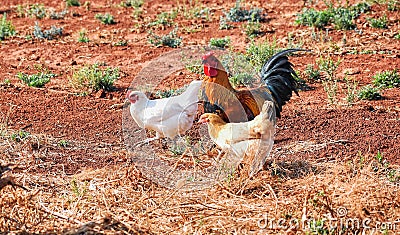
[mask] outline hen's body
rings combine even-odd
[[[184,133],[192,127],[197,110],[198,94],[202,81],[193,81],[183,93],[177,96],[166,98],[150,100],[140,91],[136,91],[128,92],[127,97],[131,103],[130,110],[131,115],[139,127],[149,129],[156,131],[156,138],[167,137],[172,139],[176,136]]]
[[[290,100],[293,91],[297,94],[297,83],[293,76],[297,76],[292,65],[288,60],[287,54],[294,52],[303,50],[301,49],[288,49],[276,54],[265,63],[260,72],[260,76],[262,81],[262,85],[256,88],[248,89],[249,88],[234,89],[229,81],[228,74],[218,59],[211,53],[209,53],[203,56],[204,71],[206,76],[203,81],[202,90],[202,95],[205,102],[204,108],[206,113],[216,113],[221,116],[224,121],[229,122],[239,122],[252,120],[259,114],[264,101],[273,101],[276,111],[276,116],[280,117],[280,113],[284,104]]]

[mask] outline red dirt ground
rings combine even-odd
[[[142,21],[133,19],[132,8],[117,7],[120,1],[93,1],[88,11],[84,6],[70,8],[70,13],[62,20],[19,18],[14,9],[21,1],[12,0],[0,7],[0,12],[7,12],[7,19],[12,21],[18,32],[17,36],[1,42],[0,81],[9,79],[11,84],[0,84],[0,114],[10,130],[25,130],[33,134],[42,134],[51,139],[70,141],[71,146],[64,148],[54,146],[41,161],[47,167],[32,169],[53,172],[59,171],[61,166],[68,174],[74,174],[85,168],[101,168],[109,165],[122,163],[129,160],[124,151],[122,132],[122,110],[126,90],[139,72],[148,62],[173,49],[169,48],[156,48],[147,42],[147,31],[135,28],[135,24]],[[400,165],[400,105],[399,88],[386,89],[383,93],[384,99],[377,101],[358,101],[351,106],[345,105],[345,101],[339,100],[342,104],[330,106],[321,83],[312,83],[311,90],[303,91],[286,105],[277,124],[276,142],[272,154],[277,158],[316,158],[324,161],[333,158],[345,158],[362,154],[382,152],[386,160]],[[268,13],[267,20],[263,25],[267,32],[259,41],[276,39],[279,46],[286,47],[288,39],[288,32],[292,32],[296,43],[303,41],[303,47],[315,52],[291,57],[291,61],[299,71],[304,71],[307,64],[315,64],[319,57],[318,53],[325,57],[330,50],[332,56],[342,60],[338,73],[339,78],[343,78],[344,71],[356,71],[354,75],[347,75],[358,81],[360,86],[370,84],[375,72],[400,68],[400,42],[392,37],[399,31],[399,12],[387,12],[386,5],[374,5],[369,15],[362,15],[357,21],[357,26],[363,30],[362,36],[353,31],[329,31],[330,40],[326,42],[312,41],[310,28],[293,24],[296,15],[303,7],[303,2],[293,1],[274,1],[262,5],[258,2],[251,2],[251,6],[262,7]],[[231,30],[217,30],[221,13],[235,5],[233,1],[204,1],[203,5],[213,9],[212,20],[188,20],[179,15],[175,22],[187,26],[198,24],[203,26],[199,32],[188,34],[179,33],[185,45],[206,45],[210,38],[230,36],[233,48],[243,51],[249,43],[239,26]],[[77,67],[103,61],[109,66],[121,68],[123,76],[115,84],[117,89],[102,96],[92,93],[86,96],[78,96],[67,80]],[[43,88],[29,88],[15,77],[18,72],[33,73],[36,64],[42,64],[58,76]],[[53,25],[64,28],[64,36],[54,41],[27,40],[25,36],[31,34],[35,20],[45,29]],[[154,19],[158,13],[175,7],[177,1],[145,0],[143,16]],[[382,16],[384,11],[388,14],[389,29],[385,30],[370,28],[365,17]],[[104,25],[94,18],[94,14],[107,12],[115,16],[117,23],[113,25]],[[77,43],[79,31],[84,28],[88,31],[89,43]],[[63,5],[47,0],[40,0],[44,5],[61,11]],[[377,51],[377,54],[349,54],[352,49]],[[346,87],[342,79],[339,85],[340,99]],[[127,40],[128,46],[112,46],[120,40]],[[171,31],[172,26],[155,32],[159,34]],[[186,84],[177,79],[174,85],[179,86]],[[37,1],[24,1],[24,4],[32,4]],[[348,39],[343,45],[343,34]],[[31,151],[42,151],[38,148]]]

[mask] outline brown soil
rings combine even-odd
[[[57,174],[61,172],[68,174],[76,174],[85,170],[111,168],[130,162],[130,157],[125,148],[122,130],[122,116],[126,89],[135,83],[135,77],[150,61],[174,49],[166,47],[155,48],[147,40],[147,30],[136,26],[148,18],[155,19],[157,14],[177,6],[176,1],[151,0],[144,3],[142,19],[133,19],[133,9],[116,6],[122,1],[92,1],[89,10],[83,6],[70,8],[66,18],[61,20],[25,18],[17,17],[16,7],[21,1],[12,0],[0,6],[0,13],[5,12],[16,28],[17,36],[1,41],[0,72],[0,109],[2,125],[11,133],[22,129],[34,135],[41,136],[39,145],[32,144],[24,154],[37,158],[29,168],[30,173]],[[267,13],[267,21],[261,24],[266,33],[256,41],[276,40],[279,47],[287,47],[288,33],[292,34],[293,43],[303,43],[302,48],[312,49],[314,53],[301,53],[290,58],[296,69],[303,72],[308,64],[315,64],[320,57],[331,56],[342,61],[337,73],[339,78],[338,103],[334,105],[329,104],[326,93],[321,83],[310,83],[310,89],[300,92],[300,96],[296,96],[283,108],[282,117],[278,120],[275,144],[271,154],[274,159],[311,159],[319,161],[344,160],[362,155],[382,153],[385,159],[391,163],[400,164],[400,88],[384,89],[382,101],[357,101],[349,106],[344,99],[347,88],[344,80],[345,72],[352,72],[347,76],[358,82],[359,87],[371,83],[374,73],[386,70],[400,69],[400,43],[393,36],[400,31],[399,23],[400,11],[388,12],[385,5],[374,5],[369,15],[363,14],[357,21],[357,28],[362,29],[361,35],[353,31],[328,30],[328,37],[324,39],[326,31],[317,32],[317,40],[312,40],[312,28],[293,24],[296,15],[303,7],[303,1],[286,1],[270,1],[265,4],[250,2],[255,7],[262,7]],[[209,39],[230,36],[233,49],[242,52],[249,43],[238,22],[233,30],[218,30],[220,14],[234,6],[234,1],[202,1],[213,13],[210,21],[202,19],[189,20],[180,15],[174,22],[180,24],[180,29],[198,26],[198,32],[190,33],[178,32],[185,45],[207,45]],[[68,79],[78,67],[103,61],[107,66],[120,67],[122,76],[115,84],[116,90],[102,93],[93,92],[83,97],[70,84]],[[15,75],[19,72],[36,73],[35,65],[41,65],[58,75],[42,88],[27,87]],[[46,30],[52,25],[64,28],[64,35],[55,41],[27,39],[27,35],[31,35],[36,20]],[[369,26],[365,18],[380,16],[387,14],[389,22],[389,30],[375,29]],[[191,75],[189,80],[186,72],[175,74],[178,79],[169,78],[170,84],[165,84],[165,88],[182,86],[197,76]],[[117,23],[112,25],[101,24],[94,16],[106,12],[113,14]],[[88,31],[89,43],[78,43],[79,31],[84,28]],[[44,5],[61,11],[65,5],[47,0],[40,0]],[[154,29],[156,34],[168,33],[173,27]],[[122,39],[128,41],[128,46],[113,46]],[[64,140],[69,142],[68,147],[60,147],[58,143]],[[24,4],[32,4],[38,1],[24,1]],[[377,54],[360,53],[368,50]],[[10,145],[19,145],[14,141],[10,141]],[[318,3],[317,8],[322,8],[324,4]],[[1,83],[8,79],[12,84]],[[355,49],[359,54],[351,54]]]

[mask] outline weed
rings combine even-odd
[[[400,1],[398,0],[389,0],[387,3],[387,9],[390,11],[396,11],[400,10]]]
[[[353,80],[346,77],[345,78],[347,88],[346,95],[345,99],[348,104],[350,105],[354,104],[355,100],[356,100],[356,96],[358,83],[353,79]]]
[[[231,84],[236,87],[246,85],[244,86],[249,86],[253,85],[256,80],[256,75],[258,70],[256,70],[245,54],[239,53],[227,53],[222,56],[221,62],[231,76],[228,78]]]
[[[385,71],[384,71],[373,76],[374,80],[372,81],[375,86],[379,88],[387,88],[400,87],[400,76],[396,69],[393,70]]]
[[[50,16],[49,14],[50,19],[54,19],[58,20],[60,19],[64,19],[66,15],[68,12],[68,10],[64,9],[63,11],[59,12],[51,11]]]
[[[63,28],[62,27],[58,28],[55,26],[50,26],[52,27],[48,30],[46,30],[42,31],[41,27],[39,26],[38,22],[35,22],[34,30],[33,32],[33,36],[39,39],[43,39],[52,40],[58,37],[58,36],[62,36],[63,30]]]
[[[160,26],[163,27],[167,26],[171,26],[173,25],[173,21],[177,16],[177,11],[173,11],[169,12],[163,12],[157,15],[157,19],[156,20],[151,22],[146,25],[148,27]]]
[[[33,4],[29,7],[28,11],[28,15],[31,17],[34,16],[38,19],[41,19],[45,17],[47,13],[47,12],[43,4]]]
[[[66,4],[67,7],[78,6],[80,6],[81,5],[79,1],[80,0],[65,0]]]
[[[236,3],[235,7],[231,8],[229,12],[225,12],[225,17],[226,17],[228,21],[235,22],[251,21],[254,22],[261,22],[265,20],[265,15],[261,12],[264,10],[256,8],[248,10],[244,9],[240,6],[240,0],[237,0]]]
[[[169,151],[175,156],[178,156],[183,154],[186,150],[186,146],[181,146],[183,145],[174,144],[176,145],[173,145],[169,147]]]
[[[377,100],[382,98],[381,94],[379,93],[379,89],[371,86],[372,85],[368,85],[363,87],[358,91],[357,97],[358,95],[358,99],[365,100]]]
[[[219,29],[222,30],[226,29],[227,30],[234,28],[234,26],[229,24],[228,23],[226,18],[222,16],[220,16],[220,18]]]
[[[24,73],[20,72],[16,75],[16,76],[26,84],[29,86],[36,87],[42,87],[49,82],[50,82],[50,79],[56,76],[55,74],[46,72],[41,72],[36,74],[28,75]]]
[[[120,5],[123,7],[129,7],[138,8],[142,7],[143,3],[144,3],[143,0],[124,0],[126,1],[122,1]]]
[[[61,140],[58,142],[58,146],[63,147],[64,147],[64,148],[69,146],[69,142],[66,140]]]
[[[127,46],[128,45],[128,41],[124,40],[121,40],[113,44],[113,46]]]
[[[102,89],[108,91],[113,90],[113,84],[120,76],[119,72],[119,68],[108,68],[102,69],[99,64],[94,64],[92,65],[85,66],[78,70],[73,73],[72,77],[70,77],[70,82],[74,88],[83,89],[90,89],[96,91]]]
[[[400,33],[397,33],[394,37],[395,39],[400,40]]]
[[[244,32],[248,38],[252,39],[256,37],[261,36],[263,33],[261,29],[261,25],[258,21],[256,22],[251,21],[244,25]]]
[[[224,48],[228,47],[230,43],[231,42],[229,37],[224,37],[226,38],[211,38],[209,44],[211,47],[215,47]]]
[[[316,82],[321,80],[321,74],[320,70],[315,68],[314,65],[310,64],[308,64],[304,72],[306,76],[307,80],[307,81],[311,83]]]
[[[338,81],[336,77],[336,71],[339,66],[341,62],[339,58],[336,62],[334,60],[329,57],[330,58],[324,59],[320,58],[318,62],[319,69],[323,72],[327,74],[327,78],[323,80],[323,83],[324,89],[327,94],[328,100],[330,104],[336,104],[337,102]]]
[[[23,130],[19,130],[19,131],[14,133],[10,136],[13,141],[20,142],[24,140],[28,137],[29,137],[30,133]]]
[[[279,51],[278,47],[277,46],[276,40],[270,41],[267,40],[260,43],[254,43],[253,41],[247,49],[245,55],[250,64],[254,66],[256,71],[259,71],[266,61]]]
[[[182,38],[177,36],[176,32],[177,30],[177,28],[176,28],[169,33],[170,34],[159,36],[160,35],[155,35],[151,30],[149,33],[148,39],[151,44],[157,47],[162,46],[166,46],[170,47],[175,48],[180,46],[182,42]]]
[[[6,13],[4,13],[3,16],[0,21],[0,41],[4,40],[5,38],[10,37],[14,35],[15,35],[15,28],[12,23],[11,21],[7,21],[6,18]]]
[[[90,41],[88,37],[87,38],[87,33],[85,29],[84,29],[80,31],[79,34],[78,42],[84,43],[88,43]]]
[[[3,83],[6,84],[11,84],[11,83],[10,79],[4,79]]]
[[[96,20],[97,19],[104,24],[108,24],[107,25],[111,24],[115,24],[116,22],[114,20],[114,16],[108,13],[103,14],[99,13],[95,15]]]
[[[334,8],[332,4],[325,3],[328,7],[326,10],[318,11],[312,8],[304,9],[302,13],[298,14],[295,22],[298,24],[315,27],[321,29],[328,25],[328,24],[333,23],[336,29],[345,29],[343,30],[355,29],[355,25],[354,21],[360,14],[370,10],[370,5],[364,2],[348,7],[344,7]]]
[[[371,27],[376,28],[382,29],[386,29],[388,28],[387,24],[388,24],[387,16],[385,15],[381,17],[376,19],[377,18],[369,18],[367,19],[369,22],[371,26]]]

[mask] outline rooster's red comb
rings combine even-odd
[[[202,60],[205,60],[209,58],[209,57],[214,55],[214,52],[211,51],[202,56]]]

